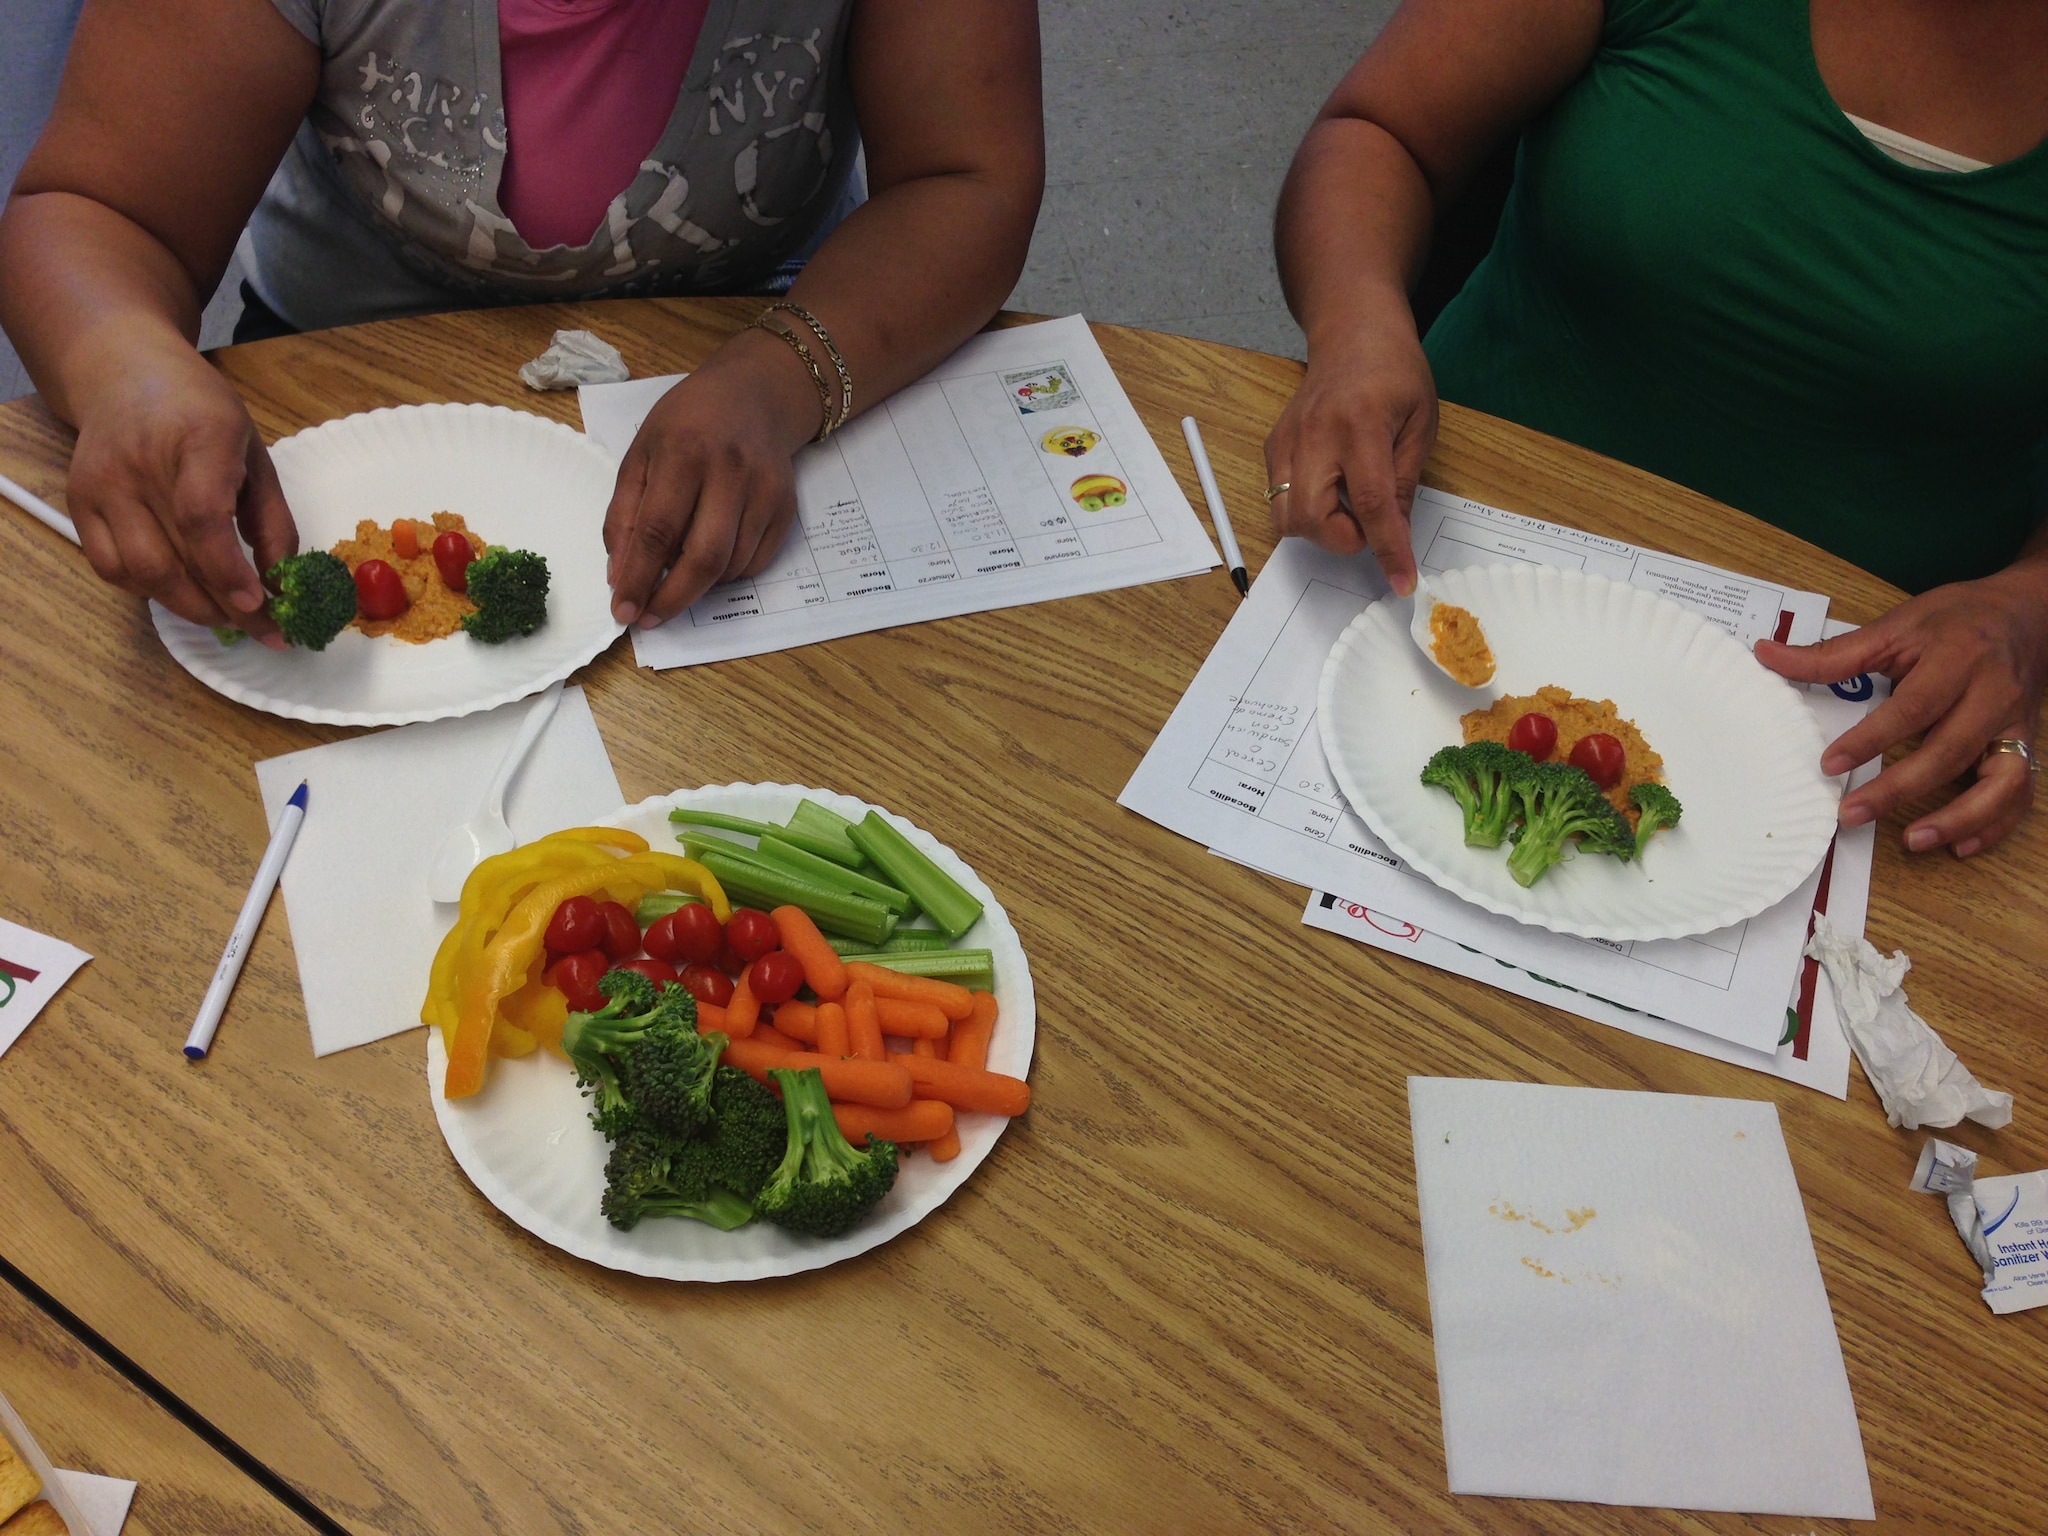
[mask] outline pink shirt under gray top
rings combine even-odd
[[[608,203],[631,183],[670,121],[710,0],[497,0],[507,152],[499,188],[498,204],[529,247],[583,246],[605,218]]]

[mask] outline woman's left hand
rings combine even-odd
[[[603,526],[615,620],[650,628],[682,612],[716,582],[757,574],[774,558],[797,511],[792,456],[817,433],[823,410],[814,381],[786,343],[753,328],[734,336],[703,366],[666,393],[652,409],[623,460]]]
[[[1892,697],[1825,749],[1821,768],[1830,775],[1845,772],[1918,733],[1922,744],[1841,801],[1840,820],[1847,827],[1873,821],[1975,768],[1975,781],[1948,803],[1906,827],[1905,846],[1919,853],[1947,845],[1960,858],[1994,845],[2017,826],[2034,800],[2033,773],[2016,753],[1985,755],[1993,742],[2011,738],[2034,747],[2044,686],[2048,684],[2048,560],[2030,558],[1982,580],[1939,587],[1911,599],[1868,626],[1813,646],[1792,647],[1765,640],[1755,647],[1760,663],[1794,682],[1834,683],[1866,672],[1880,672],[1894,682]]]

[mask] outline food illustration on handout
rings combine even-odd
[[[1077,458],[1085,455],[1099,444],[1101,439],[1099,434],[1085,427],[1070,426],[1052,429],[1041,439],[1041,447],[1046,453],[1061,454]]]
[[[1081,476],[1072,483],[1069,493],[1082,510],[1092,512],[1123,505],[1128,498],[1128,489],[1124,482],[1113,476],[1102,474]]]

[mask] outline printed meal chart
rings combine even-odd
[[[798,517],[771,565],[756,577],[721,584],[668,625],[633,635],[640,665],[665,668],[748,655],[914,621],[1055,598],[1190,574],[1215,564],[1208,538],[1081,319],[1073,318],[977,336],[929,377],[899,392],[796,458]],[[664,378],[583,389],[586,429],[615,452],[623,451],[656,399],[676,381]]]
[[[1717,1035],[1754,1034],[1783,1014],[1785,991],[1805,939],[1803,915],[1790,926],[1756,920],[1695,938],[1618,943],[1557,936],[1470,905],[1406,868],[1346,805],[1328,768],[1315,718],[1323,662],[1346,626],[1388,588],[1371,560],[1338,558],[1291,539],[1281,545],[1121,796],[1120,803],[1241,863],[1388,912],[1517,965],[1558,968],[1560,943],[1570,947],[1575,982],[1623,1005]],[[1424,571],[1517,560],[1588,571],[1669,595],[1748,643],[1768,635],[1801,643],[1820,637],[1827,599],[1422,489],[1413,506],[1414,544]]]

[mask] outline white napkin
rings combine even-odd
[[[90,956],[69,944],[0,919],[0,1056],[11,1047],[41,1010]]]
[[[0,1438],[12,1444],[42,1484],[39,1496],[50,1503],[72,1536],[119,1536],[137,1487],[136,1482],[54,1467],[12,1404],[0,1394]]]
[[[309,784],[307,815],[281,882],[316,1057],[417,1027],[431,957],[457,909],[432,902],[425,889],[428,869],[443,832],[474,815],[532,699],[484,713],[388,730],[259,762],[255,770],[272,826],[299,782]],[[563,827],[588,824],[619,811],[623,795],[582,691],[571,686],[507,794],[506,817],[522,843]],[[232,1006],[223,1034],[232,1046]]]
[[[617,349],[587,330],[558,330],[554,334],[552,343],[544,352],[521,367],[519,375],[530,388],[537,390],[565,389],[585,384],[618,382],[630,379],[630,373]]]
[[[1497,1082],[1409,1078],[1411,1119],[1450,1491],[1460,1493],[1839,1518],[1875,1518],[1860,1434],[1825,1289],[1774,1105],[1735,1100]]]
[[[2006,1126],[2012,1118],[2012,1094],[1985,1089],[1925,1021],[1910,1010],[1901,982],[1911,963],[1902,950],[1885,959],[1867,940],[1835,929],[1824,914],[1817,914],[1806,954],[1822,963],[1831,983],[1842,1028],[1884,1106],[1890,1126],[1909,1129],[1952,1126],[1965,1117],[1994,1130]]]

